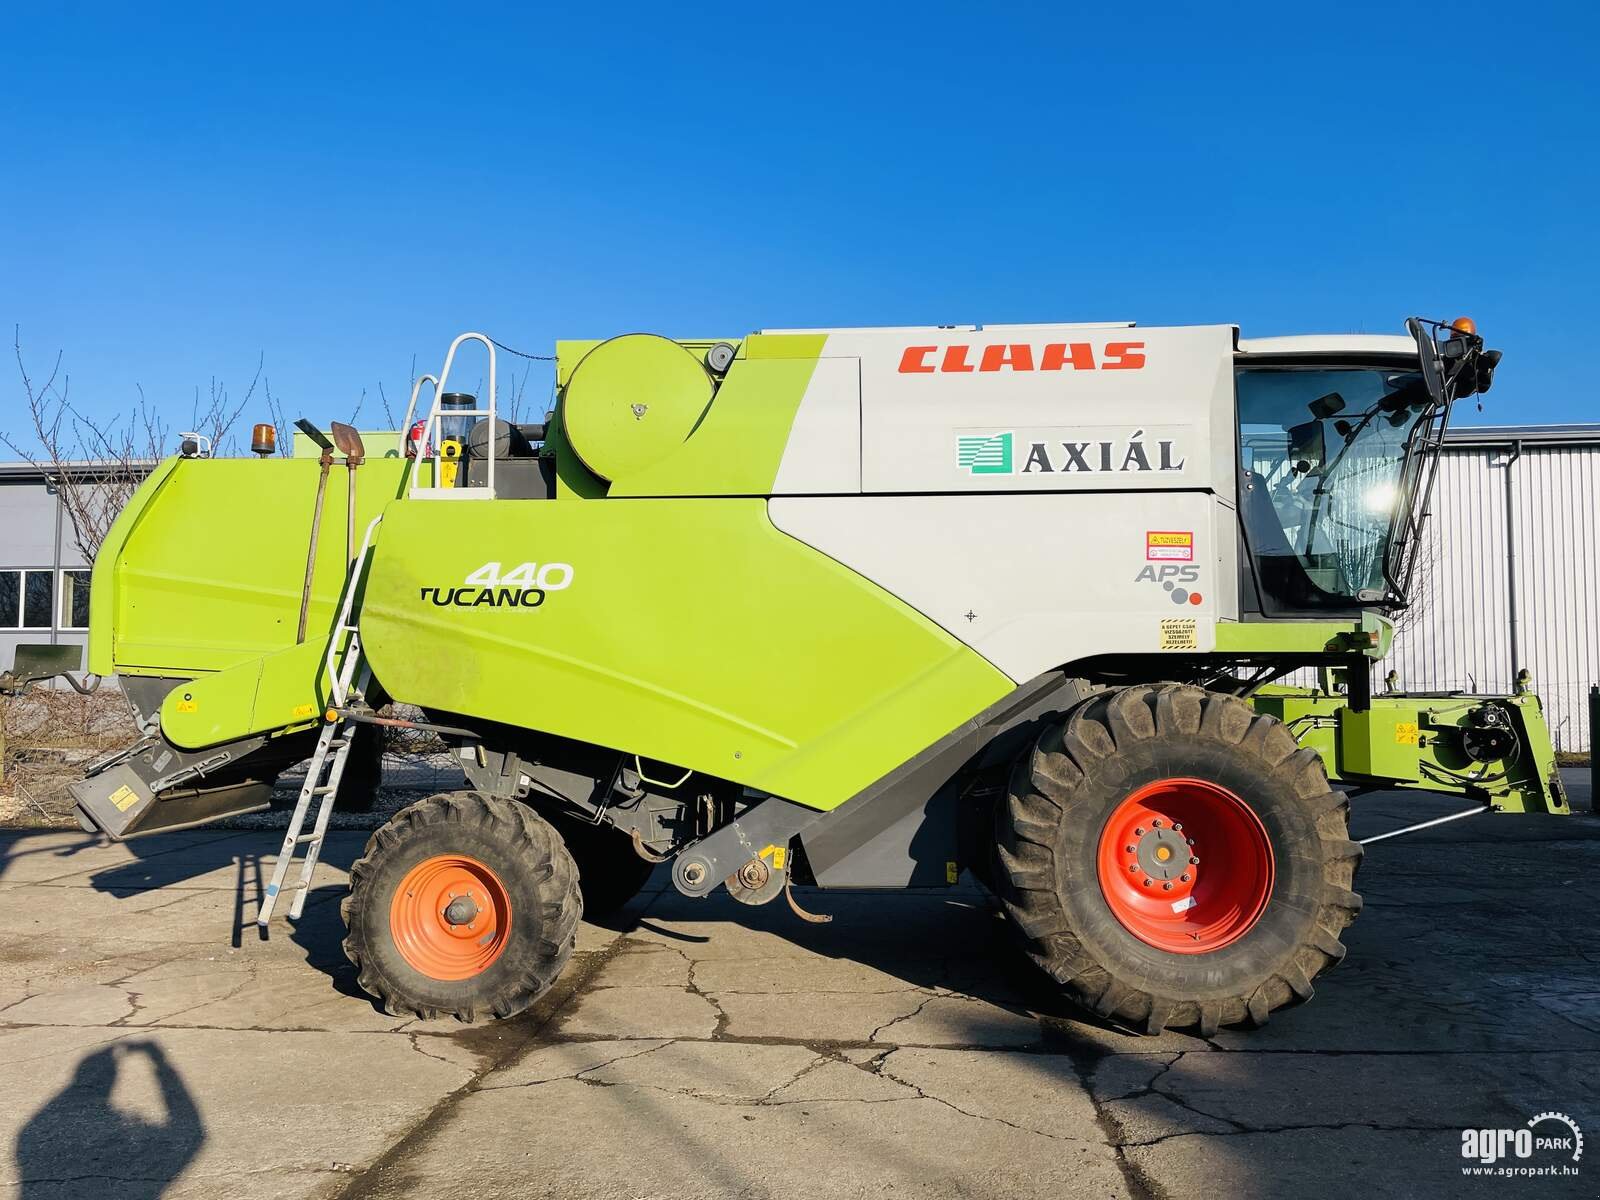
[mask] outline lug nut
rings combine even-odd
[[[1129,869],[1130,873],[1138,873],[1138,868],[1137,864],[1131,864],[1128,869]]]
[[[1171,829],[1175,832],[1181,832],[1182,828],[1183,828],[1182,824],[1178,822],[1174,822]]]
[[[1185,873],[1180,876],[1180,882],[1189,882],[1191,878],[1190,874]]]
[[[1158,817],[1157,819],[1153,819],[1152,823],[1153,827],[1158,828],[1162,827],[1162,822]]]
[[[1143,827],[1136,827],[1134,831],[1135,835],[1139,836],[1143,835],[1145,831]]]
[[[1169,881],[1170,882],[1164,882],[1162,886],[1164,891],[1171,891],[1173,884]]]
[[[1189,859],[1190,865],[1198,865],[1199,861],[1198,857],[1192,856]]]
[[[1147,887],[1151,886],[1153,881],[1147,877],[1143,882],[1143,886]]]
[[[1186,843],[1192,847],[1195,843],[1193,838],[1186,838]]]
[[[1125,847],[1125,851],[1128,853],[1134,853],[1136,850],[1136,846],[1130,844]]]

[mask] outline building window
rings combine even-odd
[[[51,629],[54,603],[54,572],[48,569],[36,570],[13,570],[0,570],[0,629]]]
[[[89,603],[91,572],[87,569],[66,569],[61,572],[61,586],[60,628],[64,630],[87,630],[89,622]]]

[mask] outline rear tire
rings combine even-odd
[[[360,723],[355,728],[337,799],[339,810],[357,813],[370,813],[377,802],[382,783],[382,764],[385,747],[385,737],[381,727]]]
[[[1076,1000],[1102,1017],[1156,1034],[1166,1027],[1193,1027],[1208,1037],[1224,1024],[1264,1024],[1271,1011],[1312,997],[1312,979],[1346,954],[1338,936],[1361,909],[1352,885],[1362,849],[1348,838],[1348,804],[1330,789],[1319,755],[1299,746],[1284,726],[1236,698],[1185,685],[1133,686],[1097,693],[1074,708],[1017,761],[1006,802],[997,815],[997,891],[1030,956]]]
[[[341,906],[348,932],[343,949],[358,971],[358,983],[393,1016],[409,1012],[427,1020],[448,1013],[465,1022],[487,1013],[504,1019],[530,1006],[553,984],[571,954],[582,909],[576,866],[556,830],[525,805],[472,792],[455,792],[410,804],[374,833],[351,871],[351,890]]]

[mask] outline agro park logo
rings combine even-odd
[[[1462,1167],[1462,1174],[1508,1177],[1577,1176],[1584,1146],[1582,1131],[1571,1117],[1561,1112],[1547,1111],[1535,1115],[1522,1128],[1464,1129],[1461,1134],[1461,1157],[1471,1163]]]
[[[1025,432],[1021,440],[1029,449],[1019,469],[1016,451],[1018,437],[1016,430],[976,435],[959,434],[956,440],[956,464],[970,475],[1000,475],[1060,473],[1101,474],[1183,472],[1187,457],[1176,449],[1175,440],[1162,438],[1147,444],[1143,428],[1121,438],[1081,441],[1044,436],[1044,431]]]

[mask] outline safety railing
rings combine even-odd
[[[437,379],[426,375],[415,384],[402,435],[407,452],[413,454],[408,496],[413,499],[493,499],[495,495],[495,429],[497,389],[495,344],[491,339],[482,333],[468,332],[458,336],[451,344]],[[485,440],[486,477],[484,485],[473,485],[463,476],[446,487],[441,481],[445,459],[441,422],[445,418],[488,418],[489,435]],[[457,350],[467,341],[481,342],[488,354],[488,395],[486,404],[481,401],[472,409],[443,409],[443,399],[448,393],[449,376]],[[434,382],[434,396],[427,420],[418,438],[412,439],[410,428],[415,405],[421,385],[426,380]],[[423,461],[430,463],[429,482],[420,483]]]

